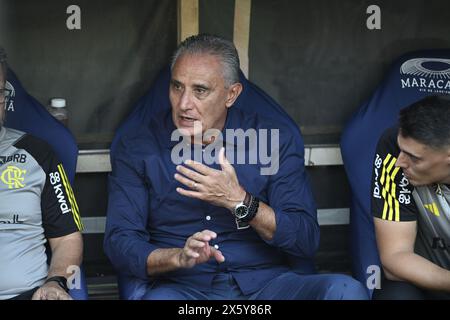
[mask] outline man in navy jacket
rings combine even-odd
[[[113,156],[105,244],[105,251],[119,272],[149,281],[143,299],[365,299],[366,294],[360,283],[349,277],[338,275],[302,275],[292,272],[286,262],[286,255],[302,258],[312,258],[319,244],[319,229],[314,202],[304,167],[303,146],[300,137],[293,134],[273,119],[264,118],[232,107],[243,88],[239,80],[239,57],[232,42],[210,35],[199,35],[186,39],[175,52],[171,69],[172,73],[169,92],[171,109],[153,115],[150,123],[120,138]]]

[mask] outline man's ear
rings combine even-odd
[[[232,106],[240,94],[242,92],[243,88],[241,83],[235,83],[228,88],[228,94],[226,102],[226,107],[229,108]]]

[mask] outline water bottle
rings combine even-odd
[[[66,126],[68,125],[68,114],[66,106],[66,100],[61,98],[52,98],[50,102],[50,107],[49,105],[48,110],[52,116],[61,122]]]

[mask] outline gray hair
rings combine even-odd
[[[7,57],[6,52],[3,47],[0,46],[0,65],[2,73],[5,79],[6,79],[7,67]]]
[[[231,41],[213,35],[205,34],[200,34],[189,37],[180,44],[174,54],[171,63],[171,70],[172,70],[178,58],[185,54],[193,55],[196,54],[208,54],[216,56],[221,60],[223,67],[223,76],[227,87],[235,83],[239,82],[239,73],[240,63],[238,53],[234,45]]]

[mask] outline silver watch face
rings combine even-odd
[[[235,214],[236,218],[241,219],[247,215],[248,211],[248,210],[247,206],[243,205],[240,205],[235,208]]]

